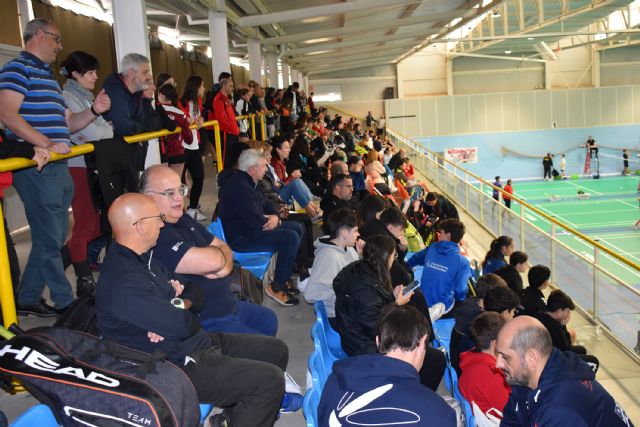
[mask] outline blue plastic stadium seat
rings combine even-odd
[[[314,303],[314,310],[316,314],[317,320],[323,327],[329,352],[337,359],[343,359],[347,357],[341,346],[340,336],[330,325],[324,304],[321,300]]]
[[[317,321],[312,328],[312,337],[316,351],[320,354],[324,369],[325,376],[320,378],[321,380],[321,385],[324,386],[324,383],[332,371],[332,367],[334,362],[341,359],[338,358],[330,352],[328,347],[325,334],[321,324]]]
[[[317,411],[320,402],[321,392],[315,387],[308,389],[304,397],[303,404],[303,411],[306,421],[306,427],[319,427]]]
[[[200,409],[200,424],[202,424],[205,422],[206,418],[213,408],[213,404],[201,404],[199,405]]]
[[[262,280],[269,266],[271,260],[272,254],[271,252],[237,252],[233,251],[233,258],[244,268],[252,272],[258,279]],[[220,240],[226,241],[222,224],[220,219],[218,218],[208,226],[208,231]]]
[[[448,354],[450,354],[450,346],[451,334],[453,329],[455,325],[455,319],[438,319],[433,325],[436,338],[440,345],[445,348]]]
[[[317,390],[321,390],[326,382],[328,375],[324,365],[324,362],[321,354],[318,350],[314,350],[310,355],[308,361],[308,368],[312,378],[312,387]]]
[[[60,427],[55,418],[55,417],[49,407],[43,404],[39,404],[30,408],[18,417],[10,426],[13,427],[32,427],[36,426],[41,427]]]
[[[475,427],[475,419],[473,413],[472,408],[470,404],[462,394],[456,381],[454,392],[454,397],[458,400],[461,405],[465,415],[466,427]]]

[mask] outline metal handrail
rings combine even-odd
[[[4,226],[2,205],[0,207],[0,298],[2,305],[3,324],[7,327],[13,323],[17,323],[17,316],[6,243],[6,231]],[[182,128],[177,127],[172,131],[165,129],[157,131],[143,133],[124,137],[125,142],[132,144],[180,133]],[[7,158],[0,161],[0,172],[8,172],[36,166],[36,162],[32,160],[23,158]],[[66,154],[51,153],[50,162],[71,158],[93,152],[95,148],[91,142],[71,147],[70,152]],[[205,121],[201,127],[214,127],[214,140],[218,173],[223,169],[223,164],[219,122],[215,120]],[[264,127],[264,112],[239,117],[241,118],[251,118],[253,126],[253,138],[256,138],[255,123],[255,116],[259,115],[263,131],[262,136],[266,135]],[[190,129],[200,129],[197,125],[190,125]]]

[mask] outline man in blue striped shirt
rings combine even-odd
[[[44,19],[34,19],[26,25],[23,35],[25,50],[15,59],[6,64],[0,73],[0,121],[5,124],[7,137],[27,141],[35,146],[42,147],[59,154],[70,153],[69,135],[85,127],[101,114],[110,109],[110,98],[102,91],[96,98],[91,108],[79,113],[71,113],[64,102],[59,85],[54,79],[49,66],[62,49],[62,37],[56,25]],[[53,316],[62,312],[73,300],[71,287],[65,275],[60,250],[66,240],[68,221],[68,211],[73,194],[73,186],[66,160],[50,163],[40,171],[33,168],[24,169],[14,173],[14,185],[23,201],[31,232],[32,248],[18,292],[18,313],[42,316]],[[49,287],[55,309],[42,302],[42,294],[45,285]]]

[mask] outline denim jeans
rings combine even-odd
[[[22,170],[14,173],[14,185],[23,203],[30,229],[32,244],[31,250],[18,292],[18,304],[23,305],[35,304],[41,299],[45,284],[49,287],[51,296],[56,308],[64,308],[73,301],[72,289],[66,277],[60,252],[67,235],[69,216],[68,212],[74,191],[72,180],[66,162],[51,162],[40,173],[34,168]]]
[[[303,208],[307,206],[311,201],[313,196],[307,185],[305,184],[303,180],[298,178],[292,181],[288,184],[282,186],[278,191],[279,196],[287,203],[289,203],[291,198],[292,198]]]
[[[282,221],[282,223],[278,228],[271,230],[263,230],[248,236],[241,236],[228,243],[234,251],[242,252],[267,251],[277,253],[277,257],[274,276],[274,280],[272,287],[275,292],[283,291],[285,282],[290,278],[293,270],[294,261],[299,248],[303,232],[302,226],[298,223],[290,221]]]
[[[225,316],[201,319],[202,327],[209,332],[216,332],[265,335],[275,337],[278,330],[278,320],[276,314],[270,309],[261,305],[245,301],[236,301],[236,312]]]

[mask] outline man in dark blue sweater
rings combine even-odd
[[[496,367],[503,370],[512,390],[509,400],[503,412],[502,426],[547,426],[556,425],[602,427],[629,427],[633,425],[623,409],[595,379],[595,372],[573,352],[562,352],[552,346],[551,338],[548,331],[537,319],[527,316],[519,316],[505,325],[498,335],[496,348],[497,356]]]
[[[324,388],[318,410],[319,426],[335,425],[350,426],[375,425],[385,426],[408,425],[436,425],[446,427],[456,427],[456,413],[442,398],[420,383],[419,371],[422,365],[428,343],[428,326],[424,315],[415,308],[408,305],[400,306],[391,303],[383,312],[379,320],[376,341],[380,354],[369,354],[344,359],[334,363],[333,371]]]
[[[276,207],[266,199],[256,185],[263,177],[267,169],[266,159],[262,153],[254,149],[242,151],[238,161],[238,170],[219,177],[220,190],[219,194],[218,215],[222,222],[225,234],[230,247],[237,252],[250,252],[259,251],[278,252],[273,282],[265,288],[265,294],[284,307],[298,304],[298,299],[293,296],[293,292],[300,293],[290,281],[296,256],[303,234],[303,226],[293,221],[281,221]]]
[[[140,189],[141,193],[150,195],[166,218],[154,251],[158,260],[170,270],[185,276],[199,287],[204,295],[204,305],[200,313],[203,328],[211,332],[244,333],[275,336],[278,328],[277,316],[270,308],[246,301],[238,301],[232,292],[230,274],[233,270],[233,253],[225,242],[216,238],[199,223],[184,212],[184,198],[189,188],[182,185],[180,176],[172,169],[163,165],[155,165],[146,169],[141,178]]]
[[[194,385],[200,401],[225,408],[225,415],[233,426],[273,426],[284,394],[284,373],[288,360],[288,347],[281,341],[267,336],[207,333],[202,329],[191,300],[182,297],[188,291],[177,276],[170,272],[154,258],[153,250],[164,222],[164,216],[149,196],[130,192],[116,199],[109,211],[109,218],[115,238],[106,255],[96,290],[96,305],[98,328],[102,337],[111,339],[120,344],[150,353],[160,350],[166,353],[171,361],[183,369]]]

